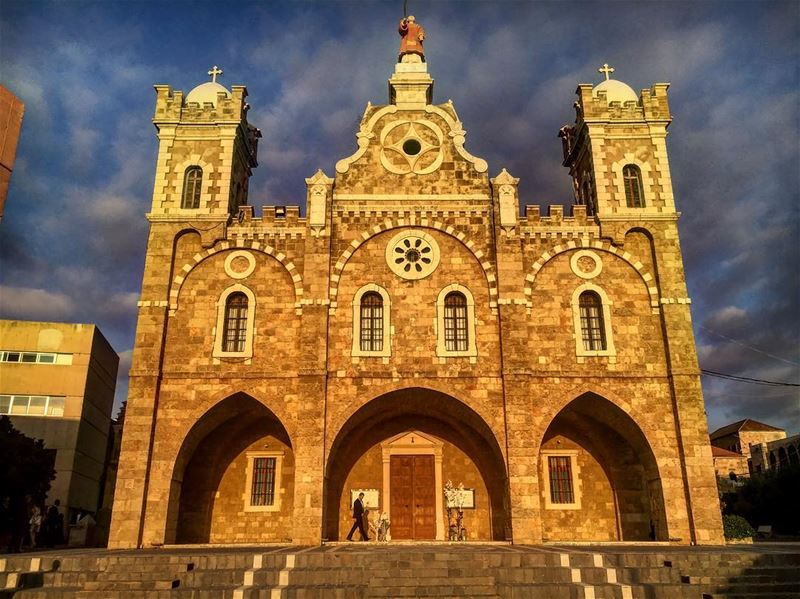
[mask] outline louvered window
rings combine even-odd
[[[181,207],[185,209],[195,209],[199,208],[203,173],[202,169],[198,166],[191,166],[185,172],[183,189]]]
[[[629,164],[623,168],[623,179],[624,183],[627,206],[640,208],[644,206],[642,179],[641,171],[637,166]]]

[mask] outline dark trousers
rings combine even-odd
[[[361,541],[368,540],[368,536],[365,530],[363,521],[363,517],[358,517],[354,518],[354,523],[350,531],[347,536],[347,540],[352,540],[352,536],[354,532],[358,529],[361,535]]]

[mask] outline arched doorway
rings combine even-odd
[[[371,507],[390,514],[393,539],[446,539],[442,485],[449,479],[456,485],[461,481],[474,498],[474,506],[464,509],[464,522],[469,540],[504,540],[510,537],[510,519],[508,515],[508,482],[503,455],[493,432],[482,418],[463,402],[441,392],[420,388],[410,388],[387,393],[369,402],[354,413],[341,428],[332,444],[326,466],[324,518],[324,537],[330,540],[342,540],[352,524],[349,512],[351,493],[361,489],[371,490],[377,499]],[[414,522],[410,527],[405,523],[409,518]],[[409,508],[408,514],[396,511]]]
[[[662,487],[656,460],[648,442],[638,425],[620,408],[596,394],[586,393],[573,400],[557,414],[546,431],[541,444],[539,466],[542,511],[543,539],[551,541],[625,541],[666,540],[668,536]]]
[[[237,393],[218,403],[196,422],[186,437],[176,460],[172,478],[166,536],[166,543],[246,543],[291,540],[294,481],[294,458],[291,442],[285,428],[274,414],[261,403],[245,393]]]

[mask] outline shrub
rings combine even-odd
[[[743,517],[736,515],[725,515],[723,518],[724,535],[726,539],[740,539],[753,537],[755,532],[749,523]]]

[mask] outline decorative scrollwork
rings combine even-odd
[[[443,161],[442,142],[444,137],[440,128],[435,124],[425,119],[415,121],[401,121],[391,123],[384,128],[380,135],[381,145],[381,164],[390,172],[397,174],[428,174],[437,170]]]

